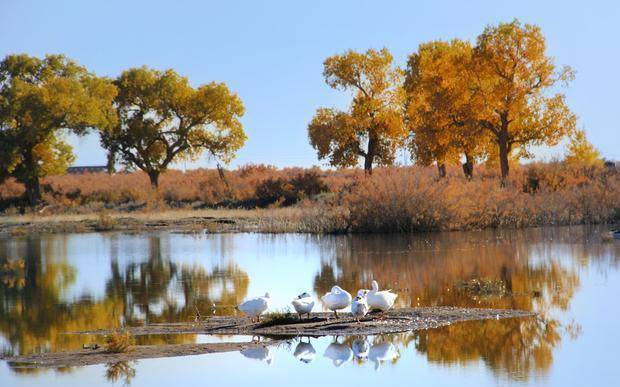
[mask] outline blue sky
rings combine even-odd
[[[247,109],[243,121],[249,139],[232,166],[251,162],[274,164],[278,166],[308,166],[320,164],[308,143],[306,127],[316,108],[322,106],[346,107],[349,97],[344,93],[330,89],[322,79],[322,62],[326,57],[350,49],[361,50],[386,47],[393,53],[398,64],[404,65],[406,58],[422,42],[434,39],[460,38],[474,40],[486,25],[517,18],[524,22],[538,24],[547,38],[549,54],[561,65],[566,63],[575,69],[577,78],[565,91],[570,105],[580,118],[579,125],[585,129],[591,141],[607,158],[620,160],[620,131],[617,114],[620,109],[618,63],[620,59],[620,34],[616,26],[620,16],[620,2],[608,1],[374,1],[233,1],[219,2],[197,1],[18,1],[0,0],[0,55],[19,53],[41,56],[47,53],[63,53],[100,75],[115,76],[126,68],[145,65],[159,69],[173,68],[196,85],[212,81],[223,81],[242,98]],[[78,158],[76,164],[103,164],[105,156],[95,134],[71,141]],[[536,151],[540,159],[563,153],[561,149]],[[208,165],[205,158],[196,165]]]

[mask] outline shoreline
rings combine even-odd
[[[170,357],[199,355],[240,351],[251,349],[261,349],[278,342],[244,342],[238,343],[224,342],[220,343],[190,344],[143,345],[134,347],[133,350],[123,353],[110,353],[101,348],[94,350],[84,350],[61,352],[54,352],[11,357],[3,359],[14,368],[33,369],[84,366],[150,359]]]
[[[338,224],[332,221],[333,217],[343,216],[343,209],[333,209],[329,210],[313,208],[286,207],[269,209],[205,209],[197,210],[187,209],[129,213],[120,212],[114,213],[62,214],[45,215],[31,214],[15,216],[0,216],[0,236],[4,234],[14,237],[24,236],[33,233],[49,234],[72,233],[87,233],[113,231],[128,233],[136,233],[154,231],[168,231],[174,233],[192,234],[229,233],[266,233],[342,234],[357,233],[342,225],[342,219],[337,220]],[[569,223],[535,224],[518,227],[499,227],[505,229],[525,229],[529,228],[591,225],[615,224],[606,222],[594,223]],[[488,229],[497,229],[498,227],[474,228],[457,228],[451,229],[436,229],[422,230],[418,232],[463,231],[478,231]],[[377,230],[368,233],[385,233],[385,231]],[[395,232],[411,234],[411,231]]]
[[[0,234],[7,233],[12,236],[19,236],[31,233],[83,233],[113,231],[130,232],[167,231],[192,234],[197,233],[254,232],[275,232],[265,230],[283,222],[301,212],[300,210],[291,208],[281,209],[253,209],[249,210],[241,209],[171,210],[134,213],[107,213],[103,215],[95,213],[83,214],[69,214],[39,215],[34,214],[0,217]]]

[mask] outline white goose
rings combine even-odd
[[[254,317],[256,317],[257,321],[260,321],[260,315],[266,311],[270,307],[271,299],[269,293],[265,293],[264,297],[257,297],[246,301],[237,306],[237,309],[250,316],[252,321],[254,320]]]
[[[380,291],[377,281],[373,280],[372,283],[372,290],[367,293],[367,299],[368,305],[371,310],[376,309],[380,310],[382,313],[382,315],[393,306],[395,301],[397,297],[397,294],[391,292],[391,290],[384,290]]]
[[[366,290],[359,290],[357,296],[353,300],[351,304],[351,312],[354,317],[359,324],[361,318],[365,316],[368,313],[369,309],[366,298]]]
[[[331,291],[327,293],[321,298],[329,310],[333,311],[335,313],[335,317],[338,319],[337,310],[343,309],[350,305],[352,298],[348,292],[336,285],[332,287]]]
[[[310,314],[314,306],[314,301],[310,295],[306,292],[304,292],[291,302],[294,308],[299,315],[300,320],[303,314],[307,314],[308,318],[310,318]]]

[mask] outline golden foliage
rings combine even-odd
[[[584,130],[577,130],[570,135],[570,140],[565,158],[565,162],[569,164],[595,165],[599,166],[603,164],[603,160],[599,151],[588,141]]]
[[[469,43],[455,39],[449,42],[437,41],[420,44],[418,50],[409,57],[404,86],[407,95],[406,104],[406,122],[412,134],[409,146],[416,162],[422,165],[429,165],[435,162],[439,165],[458,162],[463,154],[470,159],[480,158],[485,149],[488,139],[472,118],[471,65],[472,48]]]
[[[395,150],[402,145],[406,134],[402,119],[402,104],[405,96],[401,87],[402,79],[402,71],[392,65],[393,57],[386,48],[378,51],[370,49],[361,54],[351,50],[341,55],[335,55],[325,60],[323,73],[326,82],[330,87],[351,92],[353,97],[349,110],[344,112],[329,108],[319,108],[308,127],[310,143],[316,149],[319,159],[328,159],[331,166],[348,167],[357,165],[359,157],[364,158],[366,170],[370,172],[374,164],[389,165],[393,163]]]
[[[550,90],[559,83],[566,83],[573,79],[573,71],[567,66],[558,71],[551,57],[547,56],[545,39],[539,27],[528,24],[523,25],[517,20],[510,23],[501,23],[496,26],[488,26],[478,38],[472,57],[472,87],[474,91],[472,101],[477,123],[486,130],[496,143],[503,180],[507,177],[509,169],[508,158],[513,149],[518,148],[523,150],[522,154],[527,155],[527,147],[531,145],[555,145],[566,135],[574,130],[577,118],[566,105],[564,94],[550,94]]]

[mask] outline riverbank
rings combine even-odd
[[[470,308],[438,306],[436,307],[424,307],[392,309],[382,319],[375,313],[367,315],[358,322],[350,313],[342,313],[337,320],[331,312],[312,313],[310,317],[300,319],[294,314],[277,313],[265,316],[261,322],[252,323],[248,317],[209,317],[200,322],[192,323],[154,324],[128,328],[129,332],[133,335],[182,334],[241,335],[275,337],[318,336],[335,335],[339,336],[358,335],[372,335],[397,333],[415,330],[430,329],[465,321],[493,319],[532,317],[537,313],[511,309]],[[112,334],[114,330],[101,329],[67,333],[72,334],[94,334],[103,335]]]
[[[255,232],[260,233],[274,233],[339,234],[361,232],[405,232],[451,230],[474,230],[479,228],[473,227],[460,227],[414,230],[398,228],[365,228],[360,230],[352,226],[349,211],[343,207],[332,208],[287,207],[268,209],[215,209],[193,210],[174,210],[136,213],[113,213],[105,212],[89,214],[63,215],[30,215],[0,217],[0,234],[18,237],[34,233],[49,234],[72,233],[84,233],[114,231],[129,233],[156,231],[168,231],[174,233],[194,234]],[[556,226],[601,223],[608,223],[606,218],[598,222],[559,222],[555,223],[533,222],[529,224],[513,224],[491,225],[486,228],[516,228],[535,227],[549,225]]]
[[[348,231],[343,209],[330,209],[326,211],[321,209],[287,207],[270,209],[227,209],[175,210],[133,213],[114,213],[104,212],[89,214],[63,215],[40,215],[32,214],[20,216],[10,216],[0,217],[0,232],[13,236],[20,236],[32,233],[81,233],[111,231],[129,232],[164,231],[183,233],[200,233],[249,232],[274,233],[340,233]]]

